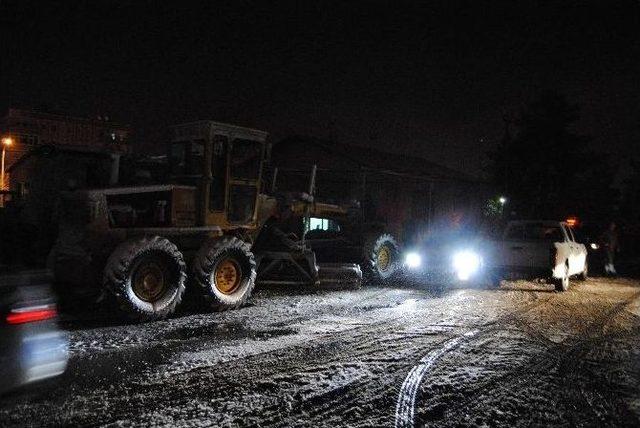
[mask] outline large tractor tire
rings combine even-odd
[[[177,306],[181,301],[185,290],[186,272],[186,265],[182,254],[175,245],[165,238],[155,236],[141,238],[124,242],[117,247],[108,259],[104,272],[103,282],[104,288],[115,296],[122,310],[134,317],[141,320],[155,320],[162,319],[173,313]]]
[[[388,234],[382,234],[373,236],[366,240],[364,245],[363,276],[367,282],[380,283],[384,283],[392,279],[401,270],[401,254],[399,246],[393,237]]]
[[[193,263],[193,270],[195,283],[213,310],[221,311],[239,308],[245,304],[251,295],[255,285],[256,275],[256,264],[254,256],[248,244],[235,237],[224,237],[211,240],[205,243],[195,256]]]

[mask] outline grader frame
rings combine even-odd
[[[298,272],[300,278],[281,280],[286,283],[299,282],[318,284],[323,276],[327,278],[336,273],[359,284],[363,275],[357,265],[326,265],[324,271],[316,262],[314,253],[306,246],[304,231],[300,239],[274,225],[282,217],[304,219],[305,225],[313,213],[347,214],[346,207],[319,203],[314,200],[315,174],[313,170],[307,192],[283,198],[263,192],[263,173],[268,152],[266,132],[210,121],[197,121],[173,127],[169,154],[170,184],[88,190],[66,193],[63,198],[59,238],[49,258],[58,282],[68,284],[81,294],[113,296],[125,312],[142,319],[160,319],[172,313],[181,300],[187,284],[217,311],[241,307],[250,296],[259,273],[267,283],[269,274],[280,272],[286,264]],[[266,228],[274,233],[259,246],[254,245]],[[293,245],[273,246],[273,240],[285,245],[288,239]]]

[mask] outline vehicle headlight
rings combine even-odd
[[[453,258],[453,267],[456,272],[459,279],[464,281],[467,280],[475,273],[479,270],[481,264],[481,260],[478,254],[472,251],[462,251],[455,254]]]
[[[405,264],[408,268],[413,269],[415,269],[421,266],[422,262],[422,258],[421,258],[420,254],[419,254],[415,252],[410,252],[405,255]]]
[[[590,245],[591,249],[595,250],[599,249],[599,245],[596,243],[591,243]]]

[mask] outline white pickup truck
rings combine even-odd
[[[506,226],[501,240],[494,241],[488,258],[485,262],[485,266],[492,274],[494,281],[498,282],[502,279],[514,274],[520,277],[539,277],[550,278],[557,291],[566,291],[569,287],[569,278],[574,275],[583,280],[587,278],[588,271],[587,260],[587,250],[583,244],[576,242],[571,228],[565,222],[549,221],[512,221]]]

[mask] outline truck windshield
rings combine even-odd
[[[233,178],[244,179],[257,179],[260,171],[261,153],[262,146],[261,142],[244,139],[235,139],[232,144],[231,161],[231,174]]]

